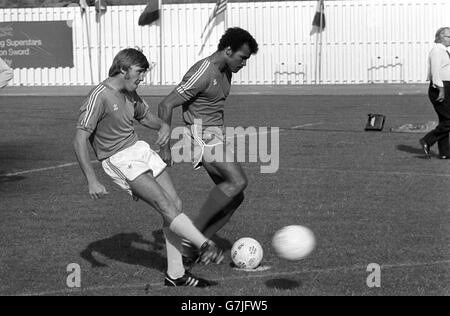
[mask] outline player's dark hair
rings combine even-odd
[[[238,51],[244,44],[248,45],[252,54],[256,54],[259,48],[258,44],[251,34],[247,31],[237,27],[227,29],[225,33],[220,40],[218,47],[218,51],[222,51],[228,47],[234,52]]]
[[[109,77],[113,77],[121,73],[122,70],[128,71],[131,67],[135,65],[147,70],[150,66],[148,61],[144,54],[140,51],[132,48],[128,48],[121,51],[116,55],[114,59],[111,67],[109,71]]]

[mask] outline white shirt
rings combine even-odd
[[[437,87],[444,87],[443,81],[450,81],[450,57],[449,53],[444,45],[440,43],[437,43],[430,52],[429,56],[428,79],[430,81],[432,81],[433,85]]]

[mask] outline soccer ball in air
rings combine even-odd
[[[298,225],[291,225],[283,228],[276,232],[272,240],[272,245],[277,255],[281,258],[293,261],[303,259],[311,253],[315,247],[316,242],[314,235],[312,231],[306,227]]]
[[[252,238],[245,237],[247,238],[242,238],[235,242],[231,250],[231,257],[236,267],[243,269],[253,269],[257,268],[260,264],[263,258],[263,250],[259,242]]]

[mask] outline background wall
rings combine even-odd
[[[146,84],[176,85],[185,72],[195,61],[212,53],[227,26],[238,26],[248,29],[260,43],[260,52],[250,59],[248,66],[232,80],[237,84],[316,84],[316,36],[310,36],[311,24],[316,8],[316,1],[290,1],[272,2],[263,1],[259,2],[230,2],[226,16],[221,16],[208,28],[205,37],[200,37],[215,3],[178,4],[167,4],[163,6],[162,21],[150,26],[141,27],[136,23],[145,5],[127,6],[110,6],[102,19],[101,29],[95,20],[95,9],[91,7],[87,15],[81,15],[79,7],[0,9],[0,22],[17,21],[48,21],[73,20],[74,52],[75,68],[15,69],[14,85],[78,85],[95,84],[105,77],[115,54],[122,48],[137,46],[142,47],[155,66],[147,79]],[[434,34],[439,27],[449,24],[450,1],[442,0],[361,0],[357,1],[327,1],[325,10],[327,27],[323,34],[321,83],[330,84],[379,82],[398,83],[425,83],[427,66],[427,55],[433,44]],[[160,35],[162,25],[162,46]],[[87,33],[90,39],[89,47]]]
[[[46,7],[53,6],[57,7],[66,6],[70,3],[78,4],[80,0],[0,0],[0,8],[8,8],[12,7],[16,8],[31,7]],[[147,4],[151,1],[159,1],[157,0],[101,0],[108,5],[136,5]],[[218,0],[162,0],[163,4],[198,3],[214,3]],[[266,2],[270,0],[227,0],[230,2]],[[95,2],[95,0],[87,0],[87,4],[91,4]],[[288,0],[275,0],[279,2],[287,1]],[[293,0],[296,1],[309,1],[307,0]],[[337,0],[327,0],[328,2]],[[358,0],[351,0],[354,1],[360,1]]]

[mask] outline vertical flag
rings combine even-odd
[[[149,0],[149,1],[145,9],[142,13],[139,18],[138,25],[143,26],[148,25],[153,23],[160,19],[160,1],[158,0]]]
[[[96,21],[99,22],[102,15],[107,11],[107,7],[106,0],[95,0],[96,13]]]
[[[106,13],[107,9],[107,7],[106,0],[95,0],[96,16],[97,27],[98,45],[99,45],[98,52],[98,80],[100,81],[102,77],[102,28],[101,17]]]
[[[313,21],[312,25],[313,25],[310,35],[314,35],[314,34],[323,32],[326,26],[324,8],[324,0],[318,0],[316,12]]]
[[[226,11],[227,7],[227,4],[228,0],[217,0],[217,2],[213,12],[208,21],[203,32],[201,36],[202,38],[206,30],[210,24],[217,16]]]
[[[82,13],[85,13],[88,7],[87,1],[85,0],[80,0],[79,2],[80,8]]]
[[[93,0],[80,0],[79,3],[81,11],[82,18],[82,20],[84,16],[84,20],[86,25],[86,33],[88,50],[89,58],[89,63],[90,69],[89,67],[91,78],[91,84],[94,84],[93,71],[92,62],[91,43],[91,39],[89,23],[89,15],[88,6],[93,4]]]

